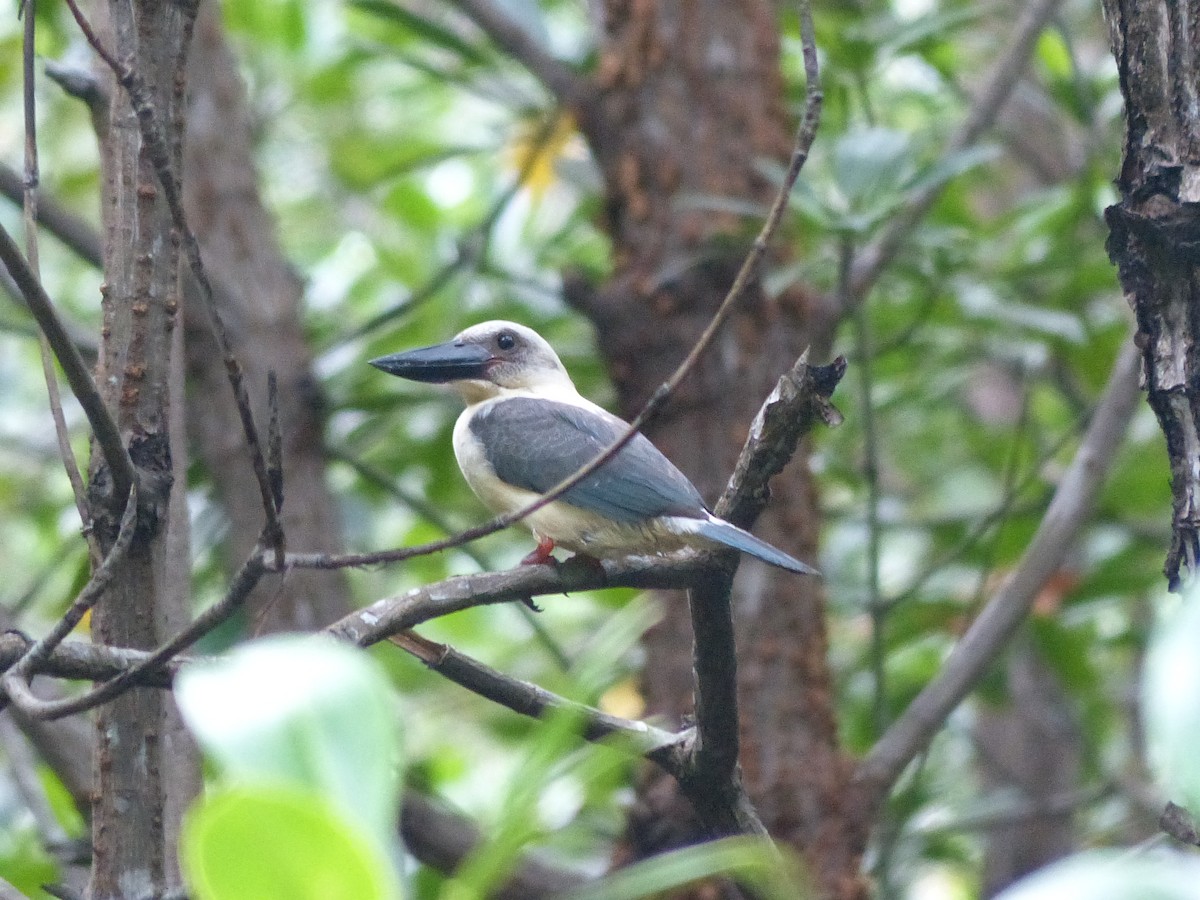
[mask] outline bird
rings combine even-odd
[[[453,429],[453,449],[464,478],[483,504],[502,516],[523,508],[595,459],[628,430],[628,424],[581,395],[551,345],[533,329],[510,321],[494,320],[468,327],[446,343],[398,352],[368,361],[376,369],[408,380],[453,386],[467,404]],[[714,515],[690,480],[641,433],[637,433],[615,456],[553,501],[522,520],[538,541],[536,549],[521,561],[526,564],[552,564],[555,546],[594,560],[627,555],[663,554],[683,549],[732,548],[787,571],[807,575],[820,575],[815,569],[739,527]]]

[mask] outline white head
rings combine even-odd
[[[470,404],[505,394],[528,394],[545,397],[579,397],[575,387],[553,348],[532,329],[509,321],[493,320],[467,328],[447,343],[391,355],[370,361],[378,368],[401,377],[420,381],[452,384]]]

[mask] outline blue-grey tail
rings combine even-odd
[[[750,533],[732,524],[714,517],[699,521],[689,529],[714,542],[743,552],[777,567],[800,574],[820,575],[819,571],[796,559]]]

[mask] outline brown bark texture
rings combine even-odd
[[[254,159],[253,122],[238,69],[223,32],[217,3],[203,2],[188,63],[189,82],[188,131],[184,145],[186,209],[208,267],[218,283],[215,300],[228,327],[234,351],[244,369],[257,422],[267,423],[267,373],[276,373],[283,442],[284,504],[281,516],[289,549],[307,552],[337,552],[343,550],[343,531],[336,503],[325,482],[324,405],[302,326],[302,285],[281,250],[273,220],[262,201]],[[219,505],[229,518],[230,530],[223,547],[229,572],[235,570],[255,544],[263,525],[262,504],[221,355],[216,349],[205,310],[188,302],[184,319],[187,350],[189,433],[215,487]],[[349,592],[344,573],[309,571],[265,576],[249,601],[254,631],[315,630],[349,611]]]
[[[1195,113],[1200,96],[1200,1],[1188,0],[1105,0],[1111,43],[1126,107],[1126,133],[1123,160],[1117,184],[1122,199],[1105,211],[1110,231],[1108,251],[1117,268],[1125,295],[1136,315],[1148,398],[1166,438],[1172,475],[1173,535],[1164,570],[1172,589],[1179,586],[1182,569],[1195,571],[1200,549],[1200,228],[1200,118]]]
[[[720,303],[748,246],[747,225],[735,216],[703,207],[704,196],[768,202],[775,190],[755,169],[759,159],[785,160],[792,140],[781,80],[777,10],[762,0],[645,3],[632,0],[607,0],[595,102],[580,113],[580,121],[605,178],[608,230],[614,242],[615,276],[598,290],[574,290],[572,299],[593,322],[624,413],[632,416],[686,354]],[[852,898],[865,895],[858,864],[866,836],[847,804],[848,763],[838,744],[827,656],[824,590],[819,580],[797,578],[743,559],[732,596],[738,643],[741,764],[751,798],[772,835],[796,848],[808,862],[826,897]],[[751,419],[777,379],[807,346],[811,309],[799,290],[771,299],[755,284],[740,309],[661,416],[645,430],[657,445],[687,473],[711,502],[718,496],[734,465]],[[670,598],[666,620],[647,636],[643,684],[650,713],[680,718],[692,711],[692,639],[682,598]],[[817,493],[802,453],[773,483],[774,500],[758,523],[757,533],[805,560],[816,556],[818,533]],[[629,823],[623,856],[639,858],[697,838],[697,827],[672,780],[647,774]]]
[[[133,546],[92,619],[93,640],[108,645],[148,649],[165,637],[166,630],[187,616],[187,541],[170,530],[180,525],[182,443],[172,411],[181,372],[172,358],[179,306],[179,244],[148,147],[127,94],[113,82],[110,120],[102,155],[105,284],[102,293],[103,323],[97,381],[116,419],[138,474],[138,514]],[[168,696],[153,689],[133,689],[99,711],[96,722],[96,769],[92,827],[94,860],[89,897],[161,896],[179,884],[174,843],[180,813],[199,783],[198,760],[173,711]],[[188,8],[172,4],[112,2],[107,8],[109,44],[141,80],[178,172],[178,140],[182,127],[183,61],[190,24]],[[90,491],[98,538],[106,551],[112,546],[126,498],[111,491],[112,479],[97,454],[92,465]]]

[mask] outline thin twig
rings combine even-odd
[[[1136,402],[1140,361],[1137,349],[1130,339],[1122,350],[1075,457],[1061,481],[1039,527],[1015,569],[960,640],[945,665],[882,736],[858,766],[852,781],[867,794],[869,805],[878,805],[912,759],[926,746],[951,713],[980,680],[1024,620],[1043,585],[1056,572],[1086,521],[1123,437]]]
[[[57,314],[53,304],[8,232],[0,224],[0,260],[7,268],[39,326],[49,342],[72,390],[84,411],[103,457],[113,476],[114,498],[127,497],[136,477],[132,462],[127,453],[118,428],[96,387],[91,374]]]
[[[1020,78],[1036,46],[1038,37],[1063,0],[1030,0],[1014,25],[1010,42],[993,65],[967,114],[947,143],[942,153],[942,160],[950,159],[975,144],[992,125]],[[861,303],[913,231],[941,195],[946,186],[945,181],[938,181],[913,192],[876,238],[863,248],[856,258],[849,281],[848,306],[842,306],[831,316],[827,334],[814,338],[814,344],[822,349],[828,344],[834,325]]]
[[[576,717],[581,727],[580,735],[593,743],[618,736],[672,774],[680,775],[685,757],[684,750],[691,737],[689,729],[677,734],[639,721],[626,719],[558,696],[534,684],[505,675],[447,645],[427,640],[410,630],[392,636],[389,640],[423,662],[426,666],[451,681],[480,696],[528,717],[540,719],[552,714],[566,714]]]
[[[26,0],[24,11],[23,57],[23,96],[25,139],[25,168],[22,197],[26,245],[26,255],[30,270],[39,281],[41,277],[38,247],[38,190],[40,179],[36,125],[35,68],[36,9],[34,0]],[[94,563],[99,564],[101,552],[92,532],[93,522],[82,476],[71,446],[49,340],[43,332],[38,331],[38,341],[43,373],[60,456],[72,490],[74,500]]]
[[[176,173],[178,167],[172,165],[173,154],[156,116],[149,92],[139,73],[113,55],[104,45],[74,0],[67,0],[67,5],[89,44],[111,70],[128,97],[140,129],[143,144],[153,165],[173,224],[178,232],[209,321],[214,340],[222,357],[238,411],[244,437],[250,454],[270,535],[283,534],[260,436],[254,417],[242,367],[233,353],[228,331],[214,298],[214,290],[203,264],[198,241],[188,222]],[[187,26],[189,35],[191,23],[189,19]]]
[[[707,350],[755,278],[789,201],[791,191],[807,158],[817,131],[823,97],[819,87],[815,46],[808,42],[804,49],[806,73],[808,77],[805,111],[798,129],[787,171],[762,227],[720,306],[695,344],[667,381],[659,386],[625,431],[595,459],[521,509],[496,517],[482,525],[467,529],[452,537],[422,545],[372,553],[308,556],[304,562],[305,567],[332,569],[394,562],[457,547],[511,526],[551,503],[612,460],[659,411]],[[801,17],[812,18],[805,3]]]
[[[130,491],[116,538],[108,554],[68,609],[45,636],[33,644],[23,656],[0,679],[0,684],[13,702],[30,715],[41,702],[29,692],[27,681],[104,594],[126,556],[132,543],[137,521],[138,492],[134,486]]]

